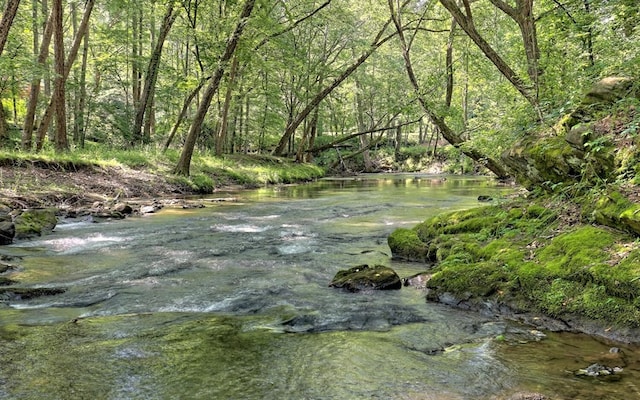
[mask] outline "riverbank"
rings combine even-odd
[[[640,138],[637,133],[640,120],[636,106],[639,96],[634,95],[632,81],[620,78],[609,78],[595,85],[575,110],[559,119],[554,126],[542,127],[521,137],[502,157],[518,182],[530,191],[522,198],[485,207],[440,215],[419,224],[412,229],[398,229],[388,239],[394,257],[429,263],[433,267],[428,285],[428,299],[460,307],[526,319],[535,322],[536,315],[544,328],[582,332],[624,342],[640,343],[640,170],[638,166]]]
[[[171,201],[189,196],[209,194],[232,188],[247,188],[270,184],[282,184],[307,181],[323,177],[325,171],[316,166],[296,164],[283,159],[264,156],[227,156],[223,158],[200,158],[194,162],[194,173],[189,177],[180,177],[172,174],[167,160],[140,159],[136,161],[98,160],[70,160],[63,158],[52,160],[44,157],[0,155],[0,203],[15,209],[40,208],[54,207],[59,209],[63,216],[67,213],[75,213],[99,207],[104,208],[119,202],[126,201],[138,206],[161,199]]]

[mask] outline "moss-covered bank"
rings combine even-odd
[[[555,318],[582,323],[586,320],[595,321],[604,329],[640,329],[640,245],[634,236],[606,227],[582,223],[568,224],[558,215],[557,204],[547,205],[537,201],[520,200],[505,204],[449,213],[427,220],[411,230],[399,230],[390,235],[389,242],[393,256],[414,259],[414,254],[422,254],[425,248],[429,249],[427,258],[436,262],[432,277],[427,284],[429,299],[454,298],[456,303],[468,307],[484,307],[487,300],[508,306],[511,311],[541,313]]]
[[[531,191],[527,196],[501,204],[438,215],[410,229],[398,229],[387,239],[394,257],[433,263],[432,276],[427,285],[429,299],[465,307],[514,314],[547,316],[563,323],[558,326],[627,341],[640,342],[640,196],[638,172],[640,116],[636,112],[639,92],[632,80],[613,78],[602,81],[591,90],[577,109],[552,127],[528,134],[502,157],[518,181]]]

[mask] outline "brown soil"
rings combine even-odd
[[[66,208],[78,208],[87,207],[96,202],[132,200],[142,201],[152,199],[176,197],[192,193],[187,186],[168,182],[164,176],[141,170],[87,166],[71,169],[49,164],[29,164],[16,166],[0,166],[0,202],[14,208],[53,207]]]

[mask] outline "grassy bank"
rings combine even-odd
[[[175,150],[164,153],[153,151],[117,151],[96,148],[65,153],[45,152],[37,154],[0,151],[0,198],[6,203],[16,199],[28,204],[32,202],[48,203],[89,200],[93,198],[116,197],[160,197],[181,194],[207,194],[221,188],[230,186],[255,187],[270,184],[281,184],[308,181],[324,176],[323,168],[309,164],[298,164],[285,159],[260,155],[226,155],[221,157],[202,155],[193,156],[191,176],[187,177],[173,175],[172,170],[180,155]]]

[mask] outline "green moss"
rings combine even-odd
[[[597,223],[630,232],[635,234],[640,235],[640,204],[634,203],[617,191],[614,191],[600,197],[595,203],[595,207],[591,210],[591,216]]]
[[[27,210],[15,218],[14,222],[15,226],[15,237],[19,239],[27,238],[41,235],[54,229],[57,223],[56,210],[51,208],[49,209],[33,209]]]
[[[399,228],[394,231],[388,238],[387,241],[392,253],[393,257],[396,258],[417,261],[425,261],[431,259],[436,255],[430,256],[429,246],[419,238],[416,231],[411,229]]]
[[[615,236],[609,231],[602,228],[591,226],[585,226],[556,237],[549,245],[545,247],[536,254],[536,260],[543,265],[549,274],[560,276],[565,276],[575,272],[579,269],[586,269],[593,265],[603,262],[609,258],[609,254],[607,250],[615,241]]]
[[[509,281],[510,277],[509,269],[492,262],[483,262],[472,264],[450,262],[440,268],[427,283],[427,287],[442,292],[449,292],[461,298],[478,297],[486,297],[494,294],[500,292]]]

